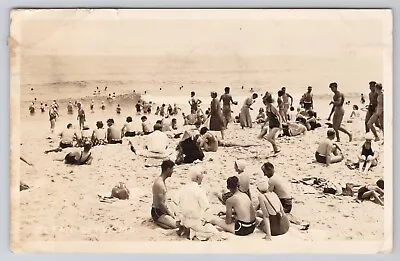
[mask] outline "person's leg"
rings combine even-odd
[[[223,141],[224,139],[224,130],[221,130],[221,135]]]
[[[220,218],[215,218],[211,220],[210,223],[221,228],[225,231],[230,233],[235,234],[235,225],[234,223],[228,224],[226,224],[225,220],[224,220]]]
[[[341,131],[349,136],[349,142],[353,141],[352,140],[352,134],[342,127],[338,127],[340,128],[337,130]]]
[[[336,141],[339,142],[340,142],[339,130],[340,126],[341,122],[340,124],[339,118],[340,118],[338,114],[335,112],[333,116],[332,123],[332,128],[334,129],[336,137]]]
[[[367,173],[369,170],[372,164],[373,158],[371,155],[369,155],[366,160],[366,165],[364,170],[364,174],[368,174]]]
[[[166,229],[173,229],[177,228],[177,222],[172,216],[168,215],[161,215],[163,216],[159,217],[155,223],[159,226]]]
[[[364,155],[360,155],[358,156],[359,160],[359,172],[362,172],[362,168],[364,164],[364,163],[366,160],[366,159]]]
[[[264,125],[266,126],[263,126],[259,135],[258,136],[259,139],[262,139],[268,132],[268,128],[269,130],[268,126]]]
[[[374,126],[374,124],[376,121],[378,117],[378,116],[375,112],[370,118],[368,122],[368,126],[372,132],[375,137],[375,141],[379,141],[379,136],[378,138],[377,132]]]
[[[279,130],[279,128],[275,128],[271,129],[271,130],[266,137],[266,139],[270,142],[273,147],[274,153],[280,152],[279,151],[279,150],[277,146],[275,141],[275,137],[277,133]]]
[[[343,156],[340,152],[339,155],[335,155],[331,156],[331,163],[337,163],[342,161],[344,157]]]
[[[373,202],[378,204],[382,206],[384,205],[383,201],[380,198],[378,193],[374,191],[369,191],[363,194],[362,199],[367,199],[373,201]]]
[[[370,130],[369,125],[368,127],[368,122],[372,115],[373,114],[369,111],[367,111],[365,118],[365,129],[367,134]]]

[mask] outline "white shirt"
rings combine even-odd
[[[182,187],[179,194],[178,206],[180,211],[180,216],[182,224],[187,227],[195,228],[201,224],[201,219],[204,218],[206,210],[210,207],[210,205],[205,192],[196,182],[192,182],[192,181]]]
[[[166,134],[158,130],[153,132],[147,136],[147,149],[152,152],[159,153],[165,153],[169,142],[168,138]]]
[[[241,173],[237,175],[237,176],[239,180],[239,190],[243,192],[247,192],[249,190],[250,182],[250,177],[248,173],[244,172]]]

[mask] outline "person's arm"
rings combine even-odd
[[[266,200],[263,198],[267,197],[263,194],[262,193],[259,197],[260,207],[263,214],[263,222],[264,226],[262,229],[265,234],[266,232],[266,235],[264,239],[271,240],[271,231],[269,217],[269,213],[264,200]]]
[[[290,94],[286,93],[287,95],[291,100],[291,107],[293,104],[293,98]]]
[[[281,129],[282,127],[282,123],[283,119],[278,110],[272,105],[271,106],[271,111],[277,116],[279,123]]]
[[[333,105],[330,113],[328,117],[328,119],[329,121],[331,117],[334,112],[335,106]],[[329,103],[332,104],[333,104],[333,102]]]
[[[304,93],[300,100],[299,104],[302,106],[303,106],[305,97],[305,95]]]
[[[327,145],[326,156],[326,166],[329,166],[331,162],[332,145],[332,144],[333,143],[329,143],[328,147]]]
[[[226,202],[226,218],[225,220],[226,224],[231,224],[232,222],[232,210],[233,204],[231,203],[233,203],[231,198],[229,198]]]

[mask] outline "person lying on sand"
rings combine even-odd
[[[299,123],[295,122],[297,123],[289,122],[289,121],[287,122],[282,124],[282,134],[278,135],[278,137],[287,136],[291,137],[293,136],[297,136],[301,134],[305,135],[307,131],[307,129],[304,124]]]
[[[177,153],[176,164],[179,165],[183,163],[192,163],[197,160],[198,160],[202,161],[204,158],[204,154],[202,150],[198,144],[197,145],[197,140],[195,140],[192,134],[187,131],[186,130],[183,136],[176,149]]]
[[[251,201],[250,188],[250,179],[249,175],[245,172],[246,162],[243,160],[236,160],[234,164],[235,171],[237,172],[238,176],[237,175],[239,182],[239,191],[245,193],[249,198]],[[228,198],[229,198],[233,195],[232,191],[228,191],[230,192],[222,193],[223,194],[215,193],[215,194],[221,203],[225,205]]]
[[[68,125],[67,123],[67,128],[60,133],[59,135],[61,139],[58,148],[45,151],[45,155],[46,154],[50,152],[58,152],[62,151],[62,149],[66,148],[73,147],[73,143],[75,139],[76,141],[78,138],[76,131],[72,128],[72,124],[70,122]]]
[[[134,137],[136,134],[132,120],[132,117],[128,116],[126,119],[126,122],[121,130],[121,133],[126,137]]]
[[[83,146],[83,150],[79,152],[80,151],[74,151],[67,154],[63,160],[65,164],[74,165],[85,165],[83,164],[90,165],[92,162],[93,158],[91,154],[91,150],[92,146],[90,142],[85,142]]]
[[[333,143],[333,139],[335,138],[336,134],[334,130],[330,128],[327,132],[327,138],[323,140],[320,142],[316,152],[315,153],[315,157],[317,162],[325,164],[328,166],[333,163],[337,163],[343,161],[344,157],[340,149],[337,144]]]
[[[96,125],[97,127],[98,128],[94,130],[92,134],[92,142],[93,146],[102,145],[108,144],[107,143],[107,138],[106,140],[107,135],[106,131],[103,127],[104,125],[102,121],[97,121]]]
[[[166,198],[167,188],[165,182],[168,178],[172,176],[173,170],[175,165],[173,161],[169,160],[164,160],[161,165],[161,174],[154,182],[152,187],[153,201],[151,211],[151,216],[154,222],[159,226],[166,229],[174,229],[178,227],[178,223],[176,219],[174,214],[169,210],[166,204]]]
[[[107,130],[107,140],[109,144],[122,144],[122,135],[121,130],[115,127],[114,125],[114,121],[112,118],[107,120],[108,129]]]
[[[276,236],[284,234],[289,230],[290,224],[288,217],[284,211],[283,207],[276,193],[274,193],[268,190],[268,183],[262,182],[257,185],[258,191],[267,191],[266,193],[260,194],[258,198],[260,207],[262,214],[262,220],[258,227],[267,235],[263,238],[270,241],[272,236]]]
[[[384,181],[380,178],[376,183],[376,185],[366,185],[362,187],[358,190],[358,194],[357,198],[360,200],[369,200],[378,204],[382,206],[384,205]]]
[[[376,166],[378,163],[378,153],[372,149],[372,141],[374,138],[373,134],[370,132],[366,134],[365,141],[361,148],[360,154],[358,155],[359,163],[359,172],[362,172],[363,167],[364,169],[364,175],[365,173],[366,175],[370,168]]]
[[[239,190],[239,180],[237,176],[232,176],[227,179],[227,187],[233,195],[226,200],[226,215],[225,220],[218,217],[211,219],[210,223],[217,226],[230,233],[240,236],[246,236],[254,232],[256,225],[256,217],[254,208],[251,201],[247,195]],[[233,212],[236,213],[235,218],[233,218]],[[235,222],[232,220],[235,219]]]
[[[306,123],[308,127],[306,128],[309,130],[313,130],[322,126],[317,120],[315,116],[317,114],[314,111],[310,110],[307,111],[308,118],[306,119]]]

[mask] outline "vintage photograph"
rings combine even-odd
[[[20,10],[10,12],[10,35],[8,43],[10,52],[11,192],[11,250],[17,252],[218,253],[389,253],[392,248],[393,205],[392,107],[392,14],[390,10],[295,9],[291,10],[243,9],[118,10],[92,9]]]

